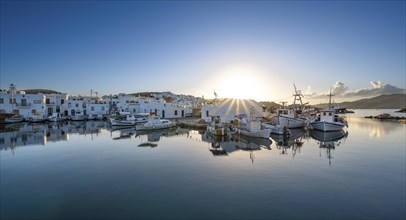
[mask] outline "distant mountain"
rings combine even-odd
[[[342,107],[346,107],[352,109],[401,109],[406,107],[406,94],[392,94],[390,95],[382,95],[372,98],[357,100],[358,101],[347,102],[337,103]]]
[[[36,94],[40,93],[45,94],[60,94],[62,93],[54,90],[44,89],[26,89],[21,91],[25,91],[26,94]]]
[[[281,105],[274,102],[264,101],[260,101],[262,102],[259,102],[261,106],[262,106],[266,107],[266,109],[271,111],[272,112],[276,112],[276,111]]]

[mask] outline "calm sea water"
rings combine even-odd
[[[356,114],[346,115],[350,126],[343,131],[326,134],[294,129],[290,138],[272,136],[270,141],[240,138],[226,139],[215,139],[200,131],[182,128],[150,133],[138,133],[133,129],[111,130],[105,122],[90,121],[85,123],[37,124],[11,125],[0,127],[0,219],[190,219],[391,219],[405,219],[405,163],[406,125],[395,122],[386,122],[359,117],[367,115],[377,115],[367,110],[355,110]]]

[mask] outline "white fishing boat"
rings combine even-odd
[[[169,128],[174,127],[176,126],[176,122],[173,122],[169,120],[165,119],[160,119],[160,117],[158,116],[149,116],[146,123],[138,125],[136,125],[136,130],[155,130]]]
[[[277,110],[277,115],[274,119],[274,123],[278,125],[283,128],[285,127],[290,128],[301,128],[306,126],[307,122],[307,117],[304,115],[301,114],[306,103],[304,105],[301,98],[304,97],[300,90],[297,90],[295,85],[294,84],[295,93],[293,94],[294,98],[294,101],[292,105],[288,106],[285,106],[286,102],[282,102],[282,106]]]
[[[10,117],[4,119],[4,123],[16,123],[23,122],[24,120],[24,118],[20,115],[14,115]]]
[[[111,125],[114,126],[135,126],[136,124],[145,123],[148,121],[148,117],[145,115],[126,115],[126,118],[124,119],[115,119],[111,120]]]
[[[32,113],[31,116],[26,119],[29,122],[35,123],[39,122],[43,122],[47,120],[47,117],[39,113]]]
[[[335,114],[335,110],[331,109],[323,109],[325,110],[320,110],[320,112],[315,121],[311,122],[310,126],[314,129],[326,132],[331,131],[338,131],[342,130],[345,126],[349,127],[348,126],[347,122],[342,118]]]
[[[277,110],[277,115],[274,120],[275,120],[276,124],[277,124],[281,127],[294,128],[300,128],[305,126],[306,124],[305,119],[301,118],[300,119],[293,108],[288,108],[287,106],[283,105],[282,107]]]
[[[238,134],[251,137],[268,138],[270,137],[270,134],[272,130],[267,128],[262,129],[261,126],[261,121],[257,118],[256,118],[251,115],[250,118],[242,117],[237,117],[235,121],[236,126],[236,130]]]
[[[59,113],[53,113],[52,115],[48,117],[48,121],[53,122],[59,122],[65,120],[64,116],[63,118],[62,115]]]
[[[345,126],[348,127],[348,123],[341,117],[337,116],[335,110],[330,108],[327,108],[328,109],[321,110],[314,121],[310,123],[311,128],[325,132],[332,131],[338,131],[342,130]],[[331,106],[331,91],[330,94],[329,107]]]

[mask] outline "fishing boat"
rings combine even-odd
[[[43,115],[39,113],[32,113],[31,116],[26,119],[29,122],[35,123],[42,122],[46,121],[47,119],[48,118]]]
[[[268,138],[270,137],[271,129],[267,128],[262,129],[260,120],[252,115],[248,118],[243,115],[244,116],[238,115],[240,116],[236,116],[235,122],[236,126],[236,131],[238,134],[251,137]]]
[[[174,127],[176,126],[176,122],[173,122],[169,120],[165,119],[160,119],[160,117],[158,116],[149,116],[146,123],[138,125],[136,125],[136,130],[155,130],[169,128]]]
[[[302,103],[302,97],[304,97],[300,90],[297,90],[295,84],[294,87],[295,92],[293,95],[294,99],[293,104],[289,106],[285,105],[288,102],[281,102],[282,106],[279,107],[277,111],[277,116],[275,116],[273,120],[275,125],[276,124],[283,128],[285,127],[290,128],[301,128],[306,126],[307,122],[307,115],[302,114],[304,106],[308,103]]]
[[[4,123],[16,123],[23,122],[24,120],[24,118],[20,115],[14,115],[10,117],[4,119]]]
[[[329,105],[327,109],[320,110],[320,113],[319,113],[314,121],[309,123],[312,129],[320,130],[321,131],[325,132],[334,131],[338,131],[342,130],[345,126],[348,127],[348,123],[341,117],[337,115],[335,110],[330,108],[331,104],[331,96],[333,96],[330,91],[329,97],[330,97],[329,101]]]
[[[135,125],[140,123],[144,123],[148,121],[148,117],[140,115],[126,115],[126,118],[124,119],[115,119],[111,120],[111,125],[114,126],[135,126]]]
[[[52,115],[48,117],[48,121],[53,122],[59,122],[65,120],[64,116],[63,118],[62,115],[59,113],[53,113]]]

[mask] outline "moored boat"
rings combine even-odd
[[[29,122],[35,123],[42,122],[46,121],[47,119],[48,118],[43,115],[39,113],[32,113],[31,116],[26,119]]]
[[[271,129],[267,128],[262,129],[261,127],[261,123],[259,119],[252,116],[250,116],[250,118],[243,117],[239,118],[237,118],[235,122],[237,125],[236,130],[238,134],[251,137],[268,138],[270,137]]]
[[[126,118],[124,119],[115,119],[111,120],[111,125],[114,126],[133,126],[140,123],[144,123],[148,121],[148,117],[144,115],[126,115]]]
[[[53,122],[59,122],[65,120],[64,116],[63,118],[62,115],[59,113],[53,113],[52,115],[48,117],[48,121]]]
[[[10,117],[4,119],[4,123],[16,123],[23,122],[24,120],[24,118],[20,115],[14,115]]]
[[[174,127],[176,126],[176,122],[173,122],[169,120],[165,119],[160,119],[160,117],[158,116],[149,116],[146,123],[138,125],[136,125],[136,130],[155,130],[169,128]]]
[[[337,116],[335,110],[330,108],[327,108],[328,109],[320,110],[320,111],[315,120],[311,122],[310,123],[311,128],[314,129],[326,132],[333,131],[339,131],[343,129],[346,125],[348,128],[348,123],[341,117]],[[329,105],[329,107],[331,106],[331,91],[329,95],[330,96]]]

